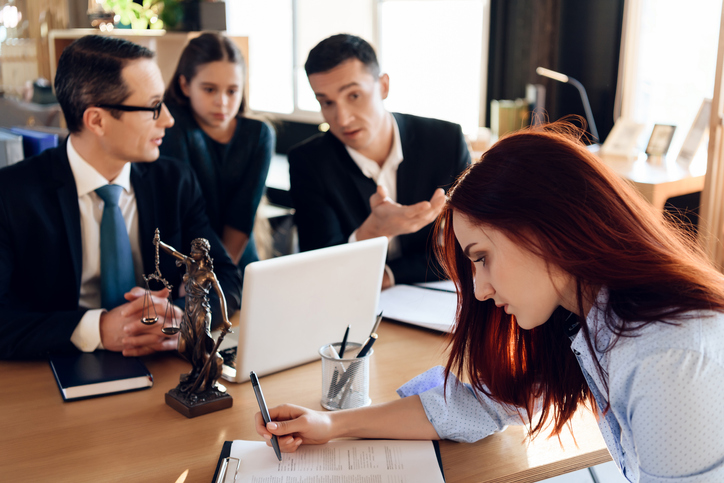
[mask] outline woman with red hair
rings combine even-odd
[[[724,277],[711,266],[691,238],[676,228],[583,146],[574,127],[558,123],[514,133],[500,140],[460,177],[450,192],[437,226],[442,242],[437,253],[458,290],[458,308],[447,367],[430,370],[399,388],[404,399],[376,406],[327,414],[285,404],[271,410],[272,422],[265,426],[257,414],[257,431],[267,439],[277,434],[283,451],[294,451],[301,443],[320,443],[342,436],[377,438],[478,440],[511,424],[528,424],[533,437],[552,421],[552,434],[558,434],[582,404],[599,413],[599,427],[614,461],[631,482],[699,482],[724,481],[724,415],[720,409],[724,395]],[[453,373],[463,375],[472,384],[461,384]]]

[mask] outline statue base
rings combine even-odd
[[[210,390],[197,394],[192,394],[181,392],[177,386],[165,394],[165,403],[188,418],[192,418],[220,410],[232,407],[233,403],[233,397],[227,393],[217,390]]]

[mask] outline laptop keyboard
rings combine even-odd
[[[220,350],[219,353],[223,358],[224,364],[230,367],[235,368],[235,363],[237,351],[237,347],[231,347],[226,349]]]

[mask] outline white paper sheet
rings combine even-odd
[[[263,442],[237,440],[232,443],[230,456],[241,460],[235,483],[444,483],[432,441],[365,440],[340,440],[321,445],[303,445],[294,453],[283,453],[282,462],[278,461],[273,450]]]
[[[455,292],[451,292],[441,288],[424,288],[419,286],[403,285],[396,285],[381,292],[380,296],[379,307],[383,312],[383,317],[428,328],[445,332],[451,332],[455,318],[457,303],[457,296]]]

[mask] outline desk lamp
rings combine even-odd
[[[588,97],[584,86],[577,80],[564,74],[541,67],[536,67],[536,74],[561,82],[570,84],[577,88],[580,94],[585,112],[591,134],[600,144],[600,140],[594,119],[592,113]]]

